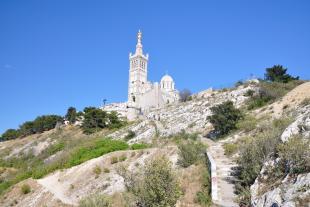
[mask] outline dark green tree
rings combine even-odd
[[[22,137],[24,137],[35,133],[34,124],[34,122],[32,121],[26,121],[28,122],[24,122],[20,127],[20,133]]]
[[[55,115],[45,115],[41,116],[38,116],[33,122],[33,131],[36,133],[42,133],[42,132],[50,130],[55,128],[56,124],[63,121],[63,118],[61,116]]]
[[[212,115],[208,117],[208,119],[212,124],[215,130],[219,135],[223,135],[228,134],[231,130],[236,129],[236,125],[237,123],[242,117],[241,111],[238,109],[236,109],[231,101],[227,101],[219,105],[215,106],[211,108],[212,114]]]
[[[109,120],[108,118],[108,114],[104,111],[100,109],[93,107],[86,107],[84,110],[84,118],[82,126],[84,133],[89,134],[96,132],[101,129],[106,128],[108,125]]]
[[[113,111],[108,114],[109,124],[109,128],[119,128],[123,126],[124,124],[124,123],[119,117],[118,113],[115,111]]]
[[[20,135],[20,131],[15,129],[9,129],[5,131],[2,135],[0,139],[1,140],[9,140],[18,138]]]
[[[76,122],[77,114],[76,108],[72,107],[69,107],[65,116],[65,119],[69,121],[70,124],[74,124]]]
[[[281,65],[274,65],[274,66],[270,68],[266,68],[265,79],[265,80],[273,82],[279,82],[286,83],[293,80],[297,80],[299,79],[298,75],[297,77],[290,76],[292,75],[287,74],[287,68],[285,68]]]

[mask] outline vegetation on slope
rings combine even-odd
[[[237,128],[236,124],[242,117],[241,111],[238,109],[236,109],[231,101],[227,101],[223,103],[218,105],[211,108],[212,114],[212,115],[208,117],[208,119],[212,124],[216,133],[221,136],[228,134],[231,130],[233,130]]]
[[[74,107],[69,107],[66,114],[64,118],[60,116],[56,115],[48,115],[38,116],[35,120],[31,121],[27,121],[22,124],[18,129],[9,129],[4,132],[0,137],[0,141],[4,141],[14,139],[21,137],[25,137],[34,134],[36,134],[53,129],[57,126],[59,126],[63,124],[64,119],[68,121],[70,125],[73,124],[79,119],[83,119],[81,128],[85,134],[91,134],[99,131],[106,128],[111,129],[118,129],[126,125],[126,121],[121,119],[115,111],[109,112],[109,113],[100,109],[93,107],[86,107],[83,112],[77,112]]]
[[[55,115],[42,115],[44,116],[39,116],[33,121],[28,121],[22,124],[19,128],[20,129],[9,129],[1,135],[1,140],[7,140],[14,139],[19,137],[23,137],[34,134],[39,133],[50,130],[54,128],[58,122],[62,123],[63,119],[61,116]]]
[[[121,150],[126,150],[131,148],[136,149],[142,149],[150,146],[143,144],[136,144],[130,147],[125,141],[115,140],[103,137],[97,137],[83,136],[83,138],[66,136],[60,131],[53,134],[55,140],[58,140],[37,156],[35,156],[31,153],[22,154],[17,157],[4,158],[0,159],[0,167],[5,168],[12,168],[16,170],[5,180],[0,180],[0,194],[9,187],[21,181],[30,177],[36,178],[40,178],[56,170],[67,168],[80,164],[88,160],[101,156],[110,152]],[[55,158],[50,160],[51,155],[55,155]]]

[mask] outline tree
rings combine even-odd
[[[65,116],[65,119],[69,121],[70,124],[74,124],[76,121],[77,117],[77,113],[76,108],[72,107],[69,107]]]
[[[20,127],[20,133],[22,137],[24,137],[35,133],[34,124],[34,122],[32,121],[27,121],[23,123]]]
[[[100,109],[93,107],[86,107],[84,110],[84,120],[82,126],[84,133],[89,134],[93,133],[99,130],[107,127],[108,123],[108,114],[104,111]]]
[[[109,128],[115,129],[113,128],[118,128],[122,127],[124,123],[119,117],[117,112],[115,111],[113,111],[108,114],[109,124]]]
[[[236,125],[237,123],[242,117],[241,111],[238,109],[236,109],[231,101],[227,101],[219,105],[215,106],[211,108],[213,115],[209,116],[208,119],[212,124],[215,130],[219,135],[223,135],[228,134],[231,130],[236,129]]]
[[[1,140],[9,140],[18,138],[20,135],[20,131],[15,129],[10,129],[6,130],[3,134],[2,133]]]
[[[42,132],[50,130],[55,128],[56,124],[63,121],[63,117],[56,115],[44,115],[42,116],[38,116],[33,122],[33,131],[36,133],[42,133]]]
[[[298,75],[297,77],[290,76],[292,75],[287,74],[287,68],[285,68],[281,65],[274,65],[274,66],[270,68],[266,68],[265,79],[265,80],[273,82],[279,82],[286,83],[293,80],[297,80],[299,79]]]
[[[192,94],[190,90],[186,89],[183,89],[180,93],[180,100],[181,102],[185,102],[191,100],[191,94]]]

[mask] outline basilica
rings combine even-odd
[[[172,77],[167,74],[162,77],[160,83],[156,82],[153,83],[148,80],[148,65],[149,55],[143,53],[142,34],[140,30],[137,35],[137,40],[136,49],[134,54],[130,53],[129,56],[129,71],[128,94],[128,100],[126,103],[110,104],[102,108],[107,111],[113,110],[119,112],[123,116],[127,117],[130,121],[138,118],[142,116],[146,116],[151,110],[163,107],[164,105],[176,102],[179,100],[179,92],[175,88],[175,83]]]
[[[133,119],[140,114],[146,114],[150,110],[154,108],[158,108],[163,106],[167,104],[175,102],[179,100],[179,94],[175,87],[175,83],[172,77],[166,74],[162,78],[160,82],[151,83],[148,79],[148,65],[149,55],[143,53],[142,36],[141,30],[137,35],[137,40],[136,49],[134,54],[130,53],[129,56],[130,65],[129,72],[128,97],[127,107],[128,109],[128,119]]]

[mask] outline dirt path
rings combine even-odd
[[[231,182],[234,178],[230,175],[232,171],[232,168],[236,166],[236,163],[230,158],[225,155],[224,154],[224,150],[222,145],[227,141],[224,140],[216,142],[209,139],[203,138],[203,142],[208,144],[209,148],[208,147],[208,152],[210,153],[214,160],[216,164],[217,181],[218,189],[218,201],[214,201],[214,203],[222,207],[232,207],[239,206],[235,202],[236,196],[234,192],[234,184]]]

